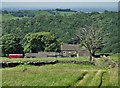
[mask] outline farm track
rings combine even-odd
[[[85,69],[85,71],[83,70],[82,72],[82,69],[80,74],[82,74],[82,78],[81,76],[77,78],[77,79],[73,84],[68,87],[69,88],[73,88],[75,85],[76,87],[76,85],[79,81],[84,79],[84,78],[87,74],[88,73]]]

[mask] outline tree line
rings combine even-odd
[[[18,54],[23,53],[21,54],[28,53],[36,53],[41,51],[45,52],[44,51],[48,52],[52,51],[53,52],[59,52],[60,50],[60,45],[61,43],[58,38],[57,40],[54,35],[49,32],[38,32],[36,33],[29,33],[24,37],[23,42],[24,43],[21,43],[20,39],[17,35],[9,34],[2,36],[2,50],[3,56],[7,56],[9,54]]]
[[[34,17],[36,15],[34,13],[30,13],[29,11],[20,10],[18,11],[10,11],[4,10],[3,9],[2,14],[10,14],[16,17]]]

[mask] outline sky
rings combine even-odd
[[[3,2],[119,2],[119,0],[0,0]]]
[[[88,11],[89,10],[94,11],[99,10],[97,11],[101,10],[100,11],[104,10],[117,11],[118,11],[118,2],[2,2],[2,6],[3,10],[5,8],[11,9],[16,8],[20,10],[21,9],[48,9],[63,8],[69,8],[75,10],[84,10]]]

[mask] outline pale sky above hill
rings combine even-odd
[[[119,2],[119,0],[0,0],[3,2]]]

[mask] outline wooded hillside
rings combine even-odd
[[[15,34],[21,38],[21,42],[25,35],[31,32],[35,33],[36,32],[50,32],[55,35],[55,37],[60,39],[62,42],[67,43],[71,41],[71,39],[76,38],[78,31],[86,26],[89,26],[94,24],[97,28],[102,28],[106,34],[107,32],[108,34],[108,36],[106,38],[106,45],[102,50],[102,52],[111,53],[109,52],[116,53],[117,53],[119,48],[118,45],[120,43],[118,40],[118,12],[110,12],[106,11],[102,13],[94,12],[90,13],[80,12],[69,11],[65,12],[66,11],[50,10],[50,11],[48,10],[44,11],[41,10],[37,11],[22,11],[11,13],[13,12],[4,12],[3,15],[4,15],[3,18],[2,26],[3,30],[3,35],[8,34]],[[12,16],[12,19],[8,18],[7,20],[5,17],[5,15],[10,16],[8,15]],[[18,16],[21,15],[23,16]],[[15,20],[14,18],[15,16]]]

